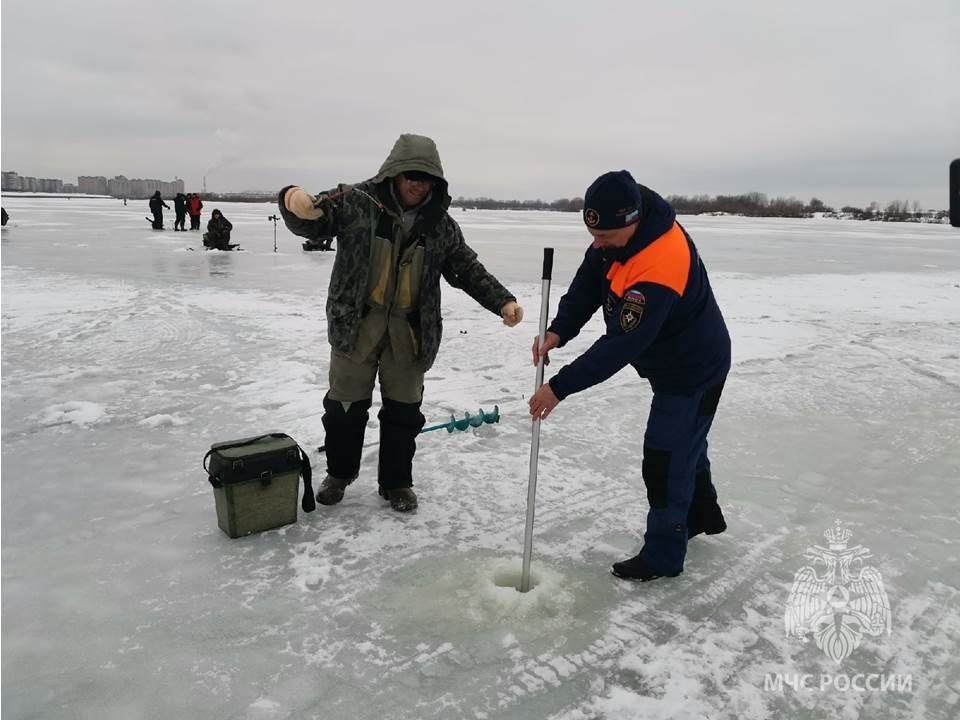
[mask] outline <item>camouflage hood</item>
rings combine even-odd
[[[370,180],[374,183],[379,183],[385,179],[394,177],[404,171],[419,171],[426,172],[438,178],[438,182],[433,192],[445,200],[444,207],[449,205],[448,189],[438,151],[433,140],[424,136],[412,134],[402,134],[395,143],[389,155],[380,168],[377,175]]]

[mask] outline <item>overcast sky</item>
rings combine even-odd
[[[758,191],[843,204],[906,199],[945,209],[949,160],[960,156],[960,0],[791,2],[599,2],[530,2],[300,1],[160,2],[2,0],[2,168],[28,175],[75,180],[78,174],[186,179],[188,189],[198,189],[204,173],[209,191],[273,189],[295,182],[316,191],[373,176],[401,131],[430,135],[438,145],[452,195],[553,199],[581,195],[591,180],[605,170],[624,168],[661,194],[720,194]]]

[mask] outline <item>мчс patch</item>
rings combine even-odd
[[[623,304],[620,313],[620,323],[621,327],[624,332],[629,332],[635,329],[639,324],[643,317],[645,309],[645,298],[642,292],[635,290],[629,290],[624,297]]]

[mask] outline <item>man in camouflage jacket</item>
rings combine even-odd
[[[342,185],[314,197],[298,186],[288,186],[279,193],[279,208],[289,231],[306,238],[337,236],[338,243],[326,304],[330,350],[329,391],[324,399],[323,423],[326,433],[327,475],[316,496],[320,503],[330,505],[340,502],[346,487],[358,476],[364,435],[375,379],[379,373],[381,387],[379,481],[380,493],[398,511],[410,511],[418,505],[412,486],[412,465],[417,436],[426,421],[421,412],[424,373],[432,366],[439,348],[442,331],[440,277],[465,292],[511,327],[519,323],[524,315],[514,296],[483,267],[447,210],[450,198],[436,146],[430,138],[404,133],[375,177],[355,185]]]

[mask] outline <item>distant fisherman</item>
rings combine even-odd
[[[186,208],[190,218],[191,226],[191,230],[200,230],[200,220],[203,204],[198,194],[196,193],[192,193],[187,196],[186,204]]]
[[[223,215],[219,209],[214,209],[207,225],[207,231],[203,236],[203,243],[205,247],[228,251],[237,246],[230,243],[230,238],[233,227],[229,220]]]
[[[175,223],[174,227],[175,231],[185,231],[186,205],[186,197],[182,192],[178,192],[174,199],[175,219]]]
[[[149,202],[149,206],[153,216],[153,229],[158,230],[163,229],[163,217],[162,208],[170,209],[168,205],[163,201],[159,190],[157,190],[151,198]]]
[[[607,333],[535,392],[529,402],[532,417],[546,418],[565,397],[605,381],[629,364],[652,385],[653,397],[643,442],[642,474],[649,502],[644,546],[636,556],[613,565],[614,576],[641,581],[681,574],[689,539],[700,533],[715,534],[727,529],[711,476],[706,441],[731,363],[730,338],[698,251],[666,201],[623,170],[602,175],[586,190],[583,219],[593,240],[547,332],[542,348],[534,338],[533,363],[573,339],[602,305]]]

